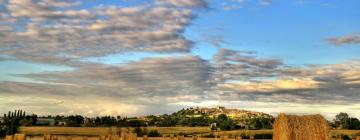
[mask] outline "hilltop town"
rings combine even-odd
[[[228,117],[232,119],[238,119],[251,118],[255,117],[266,116],[271,117],[271,115],[261,112],[251,111],[247,110],[233,109],[229,109],[222,106],[218,106],[214,108],[210,107],[202,107],[190,108],[181,110],[178,112],[176,113],[185,113],[187,117],[198,117],[206,115],[212,118],[215,118],[222,114],[224,114]]]

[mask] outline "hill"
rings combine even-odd
[[[267,113],[253,111],[236,109],[228,109],[224,107],[220,106],[218,106],[214,108],[203,107],[189,108],[183,109],[177,112],[176,112],[172,114],[178,116],[195,117],[208,116],[212,118],[215,118],[222,114],[224,114],[228,117],[232,119],[241,119],[259,117],[273,117],[269,114],[265,114]]]

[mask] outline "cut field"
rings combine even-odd
[[[113,127],[20,127],[19,131],[21,132],[19,133],[24,133],[30,135],[54,134],[65,135],[90,135],[88,136],[95,135],[103,135],[110,134],[121,131],[121,128]],[[180,133],[189,135],[194,134],[201,134],[210,133],[211,131],[209,127],[146,127],[147,131],[156,130],[163,135],[174,134],[178,134]],[[132,131],[132,128],[130,128],[130,131]]]
[[[122,128],[112,127],[20,127],[20,133],[24,133],[28,135],[41,135],[46,134],[69,135],[85,135],[89,136],[96,135],[102,135],[113,134],[120,131]],[[239,130],[229,131],[215,132],[211,132],[210,127],[147,127],[148,131],[152,130],[156,130],[162,134],[162,135],[177,134],[181,133],[187,135],[208,135],[211,133],[218,135],[237,136],[244,135],[267,134],[272,134],[272,130]],[[333,136],[337,136],[343,134],[351,136],[360,136],[360,130],[331,130],[330,134]],[[132,131],[132,129],[129,130]]]

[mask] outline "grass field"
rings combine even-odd
[[[117,132],[122,128],[110,127],[20,127],[20,133],[24,133],[30,135],[54,134],[65,135],[89,135],[87,136],[96,135],[105,135],[111,133]],[[156,130],[160,132],[161,134],[165,135],[174,134],[178,134],[180,133],[190,135],[194,134],[199,135],[207,135],[211,133],[212,133],[209,127],[147,127],[148,131],[152,130]],[[214,132],[214,133],[218,135],[222,134],[230,136],[238,136],[242,134],[248,135],[263,134],[272,134],[272,130],[236,130],[232,131]],[[341,134],[345,134],[351,136],[359,136],[360,134],[360,130],[331,130],[330,134],[333,136],[336,136]]]
[[[120,129],[121,131],[121,128],[113,127],[20,127],[19,131],[21,132],[19,133],[25,133],[31,135],[52,134],[75,135],[105,135],[110,133],[119,132]],[[191,134],[202,134],[209,133],[211,132],[209,127],[147,127],[148,131],[152,130],[156,130],[162,134],[164,135],[171,134],[177,134],[181,133],[190,135]],[[129,131],[132,131],[131,127]]]

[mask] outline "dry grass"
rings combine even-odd
[[[351,137],[353,137],[360,136],[360,130],[331,130],[330,132],[331,136],[339,136],[343,134],[343,135],[347,135]]]
[[[20,127],[19,131],[20,133],[24,133],[30,135],[39,135],[48,134],[67,135],[90,135],[88,136],[95,135],[105,135],[113,132],[117,130],[117,128],[103,127]]]
[[[101,135],[112,134],[121,130],[121,128],[111,127],[113,128],[107,127],[20,127],[20,133],[25,133],[29,135],[37,135],[48,134],[69,135],[90,135],[88,136],[95,135]],[[167,135],[170,134],[177,134],[181,133],[188,134],[195,134],[210,133],[211,131],[209,127],[149,127],[145,128],[149,131],[152,130],[157,130],[159,133]]]
[[[276,140],[329,140],[329,126],[326,120],[320,115],[306,115],[302,116],[290,115],[280,114],[276,119],[275,121],[273,135],[273,139]]]
[[[55,134],[70,135],[86,135],[90,136],[95,135],[104,135],[108,134],[111,129],[112,128],[104,127],[97,127],[93,128],[87,127],[21,127],[20,129],[21,133],[25,133],[31,135]],[[181,133],[190,134],[198,134],[207,135],[211,133],[210,128],[208,127],[149,127],[147,128],[149,131],[154,129],[158,130],[161,134],[169,135],[167,134],[177,134]],[[272,134],[272,130],[233,130],[235,131],[215,132],[217,135],[224,134],[224,135],[239,136],[243,134],[251,136],[251,135],[260,134]],[[330,132],[331,136],[337,136],[341,134],[345,134],[351,136],[353,136],[360,135],[360,130],[331,130]]]

